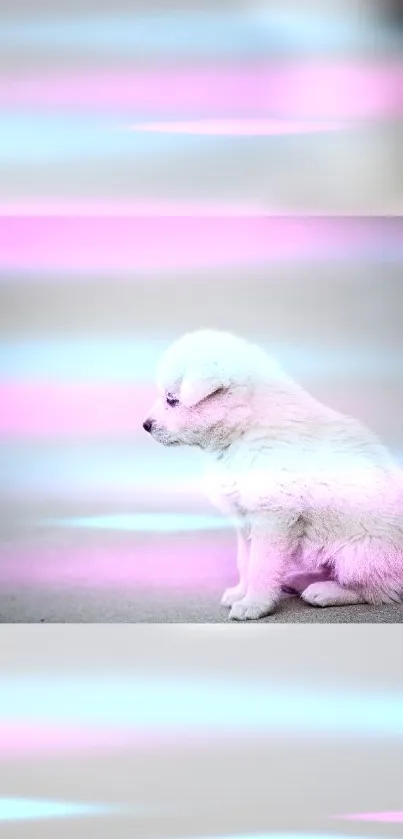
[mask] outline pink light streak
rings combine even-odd
[[[157,122],[141,123],[127,126],[127,130],[134,132],[146,132],[178,134],[221,136],[269,136],[317,133],[341,130],[347,126],[343,124],[331,122],[307,122],[287,121],[267,118],[265,119],[213,119],[187,121]]]
[[[116,749],[124,749],[134,747],[145,749],[152,747],[171,746],[179,747],[181,743],[178,731],[163,730],[156,732],[117,727],[112,728],[62,725],[64,727],[50,724],[42,725],[8,722],[0,725],[0,759],[7,759],[33,756],[37,761],[39,755],[42,758],[50,757],[54,758],[55,753],[65,756],[70,753]],[[185,744],[185,737],[181,745]],[[196,740],[196,735],[191,739]]]
[[[135,384],[84,384],[79,383],[58,385],[39,382],[35,383],[0,383],[0,435],[48,440],[54,435],[58,438],[83,437],[92,439],[113,434],[133,436],[137,433],[145,435],[141,427],[144,416],[156,397],[155,389],[151,384],[149,388],[140,387]]]
[[[0,757],[5,757],[23,755],[31,752],[45,754],[59,750],[64,751],[75,751],[83,748],[108,747],[124,743],[128,735],[121,731],[94,730],[87,728],[75,728],[51,726],[37,726],[21,723],[9,723],[5,725],[0,725]]]
[[[186,750],[190,747],[207,748],[217,742],[217,733],[206,730],[200,732],[196,728],[189,733],[174,726],[153,726],[153,730],[128,726],[85,726],[66,724],[61,725],[51,724],[39,724],[11,721],[0,725],[0,759],[28,759],[32,757],[34,760],[59,757],[64,759],[71,755],[75,757],[78,752],[107,752],[118,749],[120,751],[135,748],[145,752],[152,749]],[[220,740],[226,740],[226,732],[222,732]],[[242,732],[237,732],[237,739],[241,736]]]
[[[0,570],[0,581],[3,589],[16,586],[20,587],[59,588],[80,587],[82,591],[98,589],[132,590],[132,595],[146,591],[176,593],[190,591],[220,593],[230,582],[235,573],[235,562],[232,556],[233,539],[225,546],[217,544],[217,536],[204,533],[201,541],[200,534],[160,535],[156,538],[149,532],[144,539],[137,534],[119,534],[118,544],[114,533],[113,546],[109,547],[98,543],[109,539],[105,531],[93,532],[85,537],[86,547],[73,547],[42,544],[40,550],[32,546],[3,548]],[[132,614],[135,620],[135,603]],[[39,527],[37,533],[42,534]]]
[[[23,272],[26,278],[38,272],[51,274],[53,281],[55,271],[65,277],[89,275],[133,278],[139,274],[159,272],[169,275],[173,273],[241,266],[262,266],[271,260],[291,260],[309,258],[335,258],[351,247],[368,249],[378,242],[386,254],[389,246],[403,247],[403,234],[399,219],[294,217],[188,217],[129,218],[121,217],[25,217],[3,217],[0,221],[0,270],[4,272]],[[226,276],[230,283],[233,277],[229,271]]]
[[[211,116],[264,116],[291,117],[297,119],[354,119],[371,118],[402,113],[403,66],[400,61],[386,65],[382,62],[300,61],[274,62],[246,69],[238,65],[210,67],[186,67],[181,71],[163,67],[156,71],[120,72],[67,72],[56,74],[2,75],[0,82],[0,108],[26,108],[102,110],[116,113],[129,110],[171,116],[198,114]]]
[[[343,820],[354,821],[374,822],[387,823],[403,823],[403,811],[393,811],[389,812],[377,812],[357,814],[352,814],[336,817]]]
[[[161,199],[147,199],[136,201],[116,200],[112,198],[98,199],[40,198],[36,199],[28,198],[12,199],[0,204],[0,216],[83,216],[148,217],[171,216],[175,217],[198,216],[229,217],[260,216],[268,214],[269,210],[260,204],[211,202],[203,201],[196,202],[186,200],[172,201]],[[283,210],[280,214],[277,207],[277,214],[284,215]],[[276,211],[273,207],[270,214]]]

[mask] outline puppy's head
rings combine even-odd
[[[188,334],[171,345],[160,361],[157,378],[160,395],[142,426],[158,441],[165,445],[182,445],[198,446],[205,449],[225,447],[244,431],[253,419],[253,391],[266,370],[267,356],[257,348],[230,334],[206,330]]]

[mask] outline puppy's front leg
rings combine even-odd
[[[269,516],[251,522],[251,543],[248,567],[248,578],[245,596],[233,605],[229,616],[230,620],[255,620],[265,617],[273,612],[281,596],[281,585],[285,565],[289,557],[293,542],[292,532],[289,522]]]
[[[246,595],[248,578],[248,570],[250,547],[250,542],[248,536],[248,531],[242,522],[237,525],[237,565],[239,577],[239,581],[237,585],[229,588],[225,591],[220,604],[226,606],[232,606]]]

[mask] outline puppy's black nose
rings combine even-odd
[[[143,425],[143,429],[147,432],[151,432],[152,427],[153,423],[152,420],[148,419],[144,421]]]

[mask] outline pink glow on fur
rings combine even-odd
[[[329,119],[363,118],[402,114],[403,67],[400,61],[386,66],[380,62],[295,61],[290,63],[274,62],[247,69],[238,66],[186,67],[181,71],[163,67],[157,71],[121,72],[74,72],[45,75],[38,72],[28,76],[3,74],[0,83],[0,106],[4,108],[47,108],[95,110],[118,112],[127,109],[176,115],[179,111],[187,113],[206,113],[210,116],[257,115],[273,114],[281,117]]]
[[[346,127],[344,124],[332,122],[307,122],[273,119],[209,119],[188,121],[154,122],[143,123],[127,126],[127,130],[135,132],[152,132],[174,134],[206,135],[219,136],[270,136],[294,134],[317,133],[340,130]]]
[[[39,217],[2,217],[0,228],[0,270],[4,272],[21,271],[26,275],[49,274],[55,282],[54,271],[66,277],[91,275],[113,277],[123,276],[132,279],[140,274],[158,272],[170,275],[174,272],[246,265],[261,266],[272,260],[284,260],[338,257],[351,248],[366,249],[377,246],[385,253],[389,247],[402,247],[403,242],[398,220],[390,219],[362,218],[268,217],[257,218],[173,218],[115,218],[73,217],[67,218]],[[232,282],[232,274],[227,273],[228,282]]]

